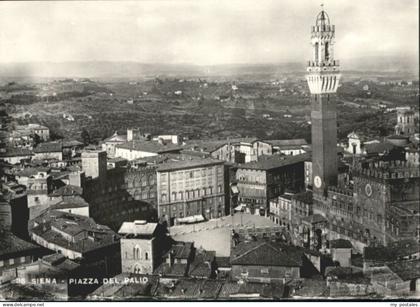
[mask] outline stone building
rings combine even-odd
[[[33,159],[38,160],[42,160],[55,159],[60,161],[63,160],[63,150],[62,143],[60,142],[49,142],[47,143],[41,143],[36,147],[35,147],[33,151],[34,155]]]
[[[157,210],[157,189],[156,166],[143,166],[145,167],[133,168],[128,168],[125,172],[124,179],[126,186],[126,190],[134,199],[146,202],[150,204]]]
[[[165,227],[157,223],[148,223],[142,220],[136,220],[133,222],[124,222],[118,232],[122,236],[121,241],[121,253],[122,273],[148,274],[152,274],[155,269],[160,265],[162,256],[170,247],[170,240],[166,233]]]
[[[397,124],[395,127],[395,134],[398,135],[404,135],[409,136],[419,132],[419,115],[418,111],[416,112],[412,109],[409,107],[398,107],[397,110]]]
[[[112,257],[119,252],[119,236],[108,227],[103,225],[98,224],[92,219],[88,217],[62,212],[55,210],[47,210],[41,215],[31,221],[30,222],[29,230],[31,239],[39,245],[62,254],[68,258],[74,260],[83,258],[87,261],[93,260],[104,259],[107,257]]]
[[[53,191],[53,179],[49,172],[43,170],[39,170],[36,174],[29,177],[27,183],[27,200],[29,212],[29,219],[32,219],[39,215],[42,211],[46,209],[53,204],[56,203],[56,200],[50,198],[49,194]]]
[[[130,161],[137,159],[148,157],[156,156],[167,153],[178,153],[182,150],[181,146],[172,144],[163,144],[163,142],[148,141],[140,140],[132,140],[122,144],[115,146],[115,157],[120,157],[126,159]]]
[[[329,187],[327,196],[314,195],[314,213],[323,215],[329,221],[328,236],[330,240],[341,238],[351,241],[355,250],[361,251],[366,246],[373,244],[381,244],[386,245],[392,242],[404,239],[418,239],[420,231],[420,201],[419,194],[420,174],[418,169],[405,161],[378,161],[373,163],[365,164],[361,163],[356,165],[352,170],[352,177],[353,185],[346,187]]]
[[[245,240],[231,246],[230,260],[231,266],[231,278],[234,280],[241,280],[259,282],[272,282],[297,279],[301,277],[300,273],[303,266],[303,253],[293,247],[281,245],[277,243],[261,240],[263,241]]]
[[[350,241],[342,239],[339,239],[335,240],[331,240],[329,243],[329,247],[333,261],[336,261],[342,267],[350,267],[351,265],[352,245]]]
[[[13,148],[6,148],[4,152],[0,152],[0,160],[2,160],[11,164],[18,164],[22,162],[23,161],[27,161],[32,159],[33,155],[32,151],[26,148],[15,148],[11,147]]]
[[[287,191],[301,191],[304,187],[304,162],[307,158],[307,154],[293,156],[284,156],[276,155],[254,162],[239,164],[236,174],[237,186],[239,190],[239,198],[238,202],[247,208],[246,211],[255,214],[267,215],[269,207],[269,200],[278,197]]]
[[[202,159],[168,162],[160,165],[157,170],[158,212],[158,216],[173,225],[177,219],[197,215],[201,215],[208,219],[216,218],[224,216],[226,211],[226,193],[225,189],[226,183],[226,179],[223,161],[207,158]]]
[[[91,177],[92,179],[99,178],[99,180],[104,180],[106,176],[107,170],[107,156],[106,151],[98,150],[87,150],[82,152],[81,159],[82,157],[82,169],[85,173],[85,177]]]
[[[285,193],[269,201],[269,205],[270,219],[275,223],[282,226],[286,226],[289,231],[291,227],[292,213],[292,198],[293,194],[289,193]]]
[[[153,177],[144,177],[140,171],[137,173],[125,168],[116,168],[108,170],[104,179],[97,178],[87,180],[83,190],[83,197],[89,204],[90,216],[100,223],[108,226],[115,230],[119,229],[123,222],[143,219],[148,220],[156,220],[156,211],[154,208],[153,202],[157,203],[153,195],[156,185],[153,181]],[[151,203],[136,198],[140,198],[146,196]],[[148,185],[142,186],[143,182]]]

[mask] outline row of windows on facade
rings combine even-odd
[[[255,204],[265,204],[265,199],[246,198],[244,198],[240,197],[239,200],[241,202]]]
[[[154,185],[156,182],[154,177],[153,176],[149,176],[149,178],[144,177],[140,180],[136,180],[136,179],[128,181],[127,182],[127,187],[130,188],[141,186],[143,186]]]
[[[180,180],[197,178],[204,177],[209,176],[207,177],[213,176],[213,168],[211,167],[209,168],[204,168],[200,170],[186,171],[172,172],[171,175],[171,180]],[[217,167],[216,169],[216,173],[218,176],[223,174],[222,173],[223,167]],[[161,180],[166,182],[167,178],[167,173],[162,173],[161,176]]]
[[[365,217],[371,220],[373,220],[379,223],[382,223],[382,215],[377,213],[376,218],[373,210],[368,211],[370,210],[364,209],[362,210],[360,206],[356,206],[356,216],[357,216],[361,217],[363,212],[363,217]],[[333,201],[332,203],[333,207],[344,209],[341,211],[340,209],[340,212],[345,213],[346,211],[345,212],[346,208],[348,213],[350,214],[343,214],[352,216],[353,210],[353,205],[351,204],[344,204]]]
[[[193,210],[194,206],[195,208],[196,206],[197,210],[201,210],[201,207],[203,207],[203,205],[201,202],[192,202],[194,203],[189,203],[181,204],[175,205],[177,204],[169,205],[171,206],[170,210],[173,211],[183,211],[184,209],[189,210]],[[218,203],[215,203],[220,210],[223,204],[223,198],[221,197],[218,198]],[[213,198],[209,198],[205,204],[204,205],[213,205]],[[166,206],[162,206],[161,208],[162,212],[166,213]]]
[[[285,201],[280,200],[280,202],[270,202],[270,207],[283,210],[289,210],[291,207],[291,202]]]
[[[272,221],[277,224],[281,226],[284,226],[288,229],[286,230],[290,230],[290,224],[286,222],[286,219],[284,218],[280,218],[272,216]]]
[[[6,260],[0,260],[0,267],[4,267],[9,266],[16,264],[21,264],[26,263],[26,258],[27,257],[23,256],[18,258],[13,258]]]
[[[266,196],[266,192],[265,189],[258,189],[250,188],[240,187],[240,193],[245,196],[258,197],[264,197]],[[280,191],[278,190],[276,191],[274,191],[274,193],[278,193]]]
[[[131,259],[136,260],[149,260],[149,256],[148,252],[144,252],[144,255],[142,252],[141,248],[137,246],[133,248],[132,257]],[[125,259],[129,259],[129,254],[126,250],[125,255]]]
[[[48,185],[46,184],[31,184],[29,185],[28,186],[28,190],[46,190],[48,189]]]
[[[287,277],[291,277],[293,273],[291,268],[285,268],[285,271],[284,276]],[[245,277],[249,275],[249,271],[246,267],[242,267],[241,270],[241,275]],[[260,271],[260,273],[264,275],[268,275],[270,271],[270,269],[268,268],[261,268]]]
[[[198,214],[203,214],[202,210],[199,208],[197,208],[196,212],[186,211],[185,213],[185,217],[183,212],[168,212],[167,213],[165,209],[162,210],[163,215],[165,215],[168,213],[170,213],[170,216],[173,218],[181,218],[190,216],[195,214],[200,215]],[[211,209],[207,212],[209,216],[213,217],[211,218],[222,217],[223,215],[222,210],[220,210],[220,209],[216,212]]]
[[[102,208],[99,210],[102,215],[104,216],[108,216],[113,215],[118,217],[119,216],[125,216],[128,214],[132,214],[140,212],[143,212],[148,210],[148,207],[144,207],[146,206],[143,207],[131,208],[127,210],[126,210],[119,208],[116,211],[114,208],[110,208],[108,209]]]
[[[205,196],[213,194],[213,189],[214,188],[210,187],[208,188],[198,189],[190,191],[185,191],[185,199],[187,200],[191,199],[195,199],[202,196]],[[184,192],[172,192],[171,195],[171,200],[174,201],[180,200],[184,200]],[[167,201],[167,194],[162,192],[161,197],[161,201],[163,202]],[[217,193],[222,193],[222,186],[218,185],[217,189]]]

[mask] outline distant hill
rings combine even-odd
[[[300,73],[304,74],[306,62],[296,63],[258,64],[238,64],[207,66],[203,66],[188,64],[146,64],[135,62],[118,62],[93,61],[89,62],[71,62],[55,63],[51,62],[41,63],[0,63],[0,78],[48,77],[55,78],[71,77],[88,78],[133,78],[152,77],[157,75],[166,76],[226,76],[249,75],[257,75],[276,76],[280,74],[293,73]],[[345,60],[340,61],[343,70],[359,71],[394,72],[404,72],[418,76],[418,59],[416,56],[410,57],[369,57]]]

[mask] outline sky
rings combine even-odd
[[[336,29],[335,57],[340,60],[370,56],[412,56],[418,54],[419,36],[418,0],[251,0],[171,0],[145,1],[90,1],[0,2],[0,62],[6,63],[23,62],[113,61],[133,61],[145,63],[157,63],[210,65],[244,63],[250,64],[296,62],[308,61],[311,56],[310,31],[322,3]]]

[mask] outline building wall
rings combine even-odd
[[[34,133],[38,135],[43,141],[48,141],[50,136],[49,129],[34,129]]]
[[[107,170],[107,155],[105,151],[84,151],[81,156],[82,160],[82,168],[85,173],[85,177],[92,177],[92,179],[98,178],[103,179],[105,178]]]
[[[220,217],[225,215],[225,186],[224,165],[219,163],[212,165],[203,167],[187,168],[179,170],[158,171],[157,176],[158,204],[158,215],[173,224],[176,218],[179,218],[201,214],[208,219]]]
[[[83,207],[71,208],[55,209],[58,211],[65,212],[73,214],[81,215],[84,216],[89,217],[89,207],[87,206]]]
[[[152,274],[154,269],[154,259],[153,261],[154,253],[154,238],[150,239],[122,238],[120,242],[121,244],[121,253],[122,273]]]
[[[30,234],[32,240],[39,244],[40,245],[51,250],[58,252],[62,254],[68,258],[74,260],[82,257],[82,253],[75,251],[72,250],[48,241],[44,239],[44,238],[33,233]]]
[[[237,184],[239,191],[239,204],[245,204],[249,210],[249,212],[253,214],[265,211],[264,216],[269,209],[269,200],[277,197],[285,193],[286,190],[295,191],[301,191],[304,187],[304,164],[303,162],[267,170],[251,169],[239,166],[236,174]]]
[[[33,158],[32,157],[32,155],[27,155],[25,156],[20,156],[6,157],[2,157],[1,159],[11,164],[17,164],[21,162],[21,160],[25,160]]]
[[[267,175],[266,171],[262,170],[258,170],[242,168],[238,168],[236,175],[238,190],[239,188],[239,204],[245,204],[251,213],[255,213],[260,208],[266,209],[268,206],[268,201],[269,197],[268,194]],[[278,191],[276,191],[278,195],[273,195],[272,199],[280,195],[279,187],[277,187]]]
[[[136,169],[130,169],[125,172],[124,180],[127,188],[127,192],[136,200],[144,201],[150,203],[157,210],[157,182],[156,167],[143,167]]]
[[[310,161],[306,161],[304,162],[305,180],[305,187],[312,186],[313,184],[312,166],[312,162]]]
[[[48,152],[40,153],[34,152],[34,156],[33,159],[36,160],[43,160],[52,159],[63,160],[63,156],[62,152]]]
[[[93,180],[87,180],[83,192],[83,197],[89,204],[89,215],[98,223],[108,226],[116,232],[124,221],[145,220],[156,219],[156,213],[150,203],[135,199],[133,195],[128,191],[128,187],[125,180],[127,170],[122,168],[117,168],[109,170],[105,180],[98,180],[98,178]]]
[[[333,260],[334,261],[338,261],[341,267],[347,267],[351,266],[351,248],[331,248],[331,253]]]
[[[356,217],[360,217],[360,223],[366,226],[365,232],[367,238],[376,239],[383,243],[386,241],[385,232],[386,206],[389,206],[390,200],[390,192],[388,187],[384,184],[380,182],[361,177],[355,177],[354,180],[355,202]]]
[[[231,275],[233,280],[237,280],[244,279],[251,281],[255,281],[266,282],[283,280],[283,278],[289,279],[293,279],[300,278],[300,268],[298,267],[267,266],[249,265],[232,265]]]
[[[271,156],[273,153],[273,149],[272,145],[264,142],[258,141],[257,141],[253,143],[253,149],[257,156],[257,158],[263,155]]]
[[[25,255],[21,255],[23,256],[15,257],[11,257],[7,259],[0,260],[0,282],[4,280],[5,276],[2,276],[3,272],[3,271],[16,268],[23,264],[27,264],[33,262],[34,258],[33,256]]]
[[[158,153],[142,151],[141,150],[131,149],[121,148],[117,146],[115,150],[115,157],[120,157],[129,160],[129,161],[142,158],[156,156],[158,155]]]
[[[280,197],[270,200],[270,212],[271,220],[275,223],[282,226],[286,226],[289,230],[291,226],[292,216],[292,208],[291,199],[286,198],[279,196]]]

